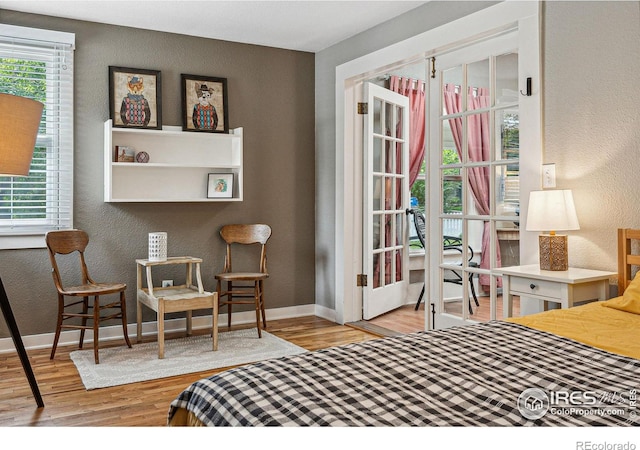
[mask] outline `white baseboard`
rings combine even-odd
[[[271,309],[266,309],[267,320],[273,320],[308,316],[315,315],[334,322],[335,316],[335,311],[312,304],[299,306]],[[46,333],[44,334],[22,336],[22,340],[26,349],[52,348],[55,333]],[[100,327],[99,336],[100,341],[123,339],[122,325],[117,325]],[[61,333],[58,346],[71,345],[78,345],[80,330],[66,331]],[[232,325],[255,323],[255,311],[246,311],[244,312],[237,312],[233,314]],[[186,318],[165,320],[165,332],[185,330],[186,326]],[[193,329],[211,328],[211,315],[193,317],[192,323]],[[11,337],[0,339],[0,354],[16,351]],[[142,322],[142,332],[144,336],[157,334],[157,322]],[[135,343],[136,331],[136,323],[128,324],[127,331],[129,336]],[[93,342],[93,331],[87,330],[85,336],[85,347]],[[219,314],[219,325],[226,326],[227,321],[227,314]]]

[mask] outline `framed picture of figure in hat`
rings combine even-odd
[[[227,89],[227,78],[220,78],[185,74],[181,74],[182,98],[182,111],[183,131],[222,133],[228,133],[229,129],[228,120]]]
[[[160,71],[109,66],[109,80],[110,84],[109,95],[110,117],[113,122],[113,127],[139,128],[146,129],[162,129],[161,108],[161,75]]]

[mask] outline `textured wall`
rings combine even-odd
[[[266,283],[267,307],[274,308],[314,303],[314,223],[314,54],[119,27],[0,10],[2,23],[76,33],[75,72],[75,204],[74,225],[87,231],[92,239],[87,256],[92,263],[95,278],[121,280],[127,283],[129,322],[135,322],[135,259],[147,257],[147,233],[154,231],[168,231],[169,255],[189,255],[202,257],[205,289],[215,289],[214,273],[222,269],[224,248],[217,231],[225,223],[265,222],[274,228],[268,251],[270,278]],[[244,127],[244,201],[240,203],[189,203],[109,204],[103,202],[103,123],[109,118],[108,97],[108,65],[158,70],[162,71],[162,111],[164,125],[180,125],[180,73],[224,77],[228,80],[230,128]],[[22,335],[54,332],[57,309],[46,249],[2,251],[0,270]],[[182,267],[177,274],[158,272],[159,277],[176,278],[184,273]],[[4,323],[0,320],[0,337],[9,336]],[[154,320],[155,316],[146,312],[144,320]]]
[[[640,169],[640,90],[638,86],[640,67],[640,2],[553,2],[544,3],[543,41],[544,99],[544,163],[556,163],[557,188],[573,190],[581,230],[569,232],[569,261],[571,265],[589,268],[616,271],[616,228],[640,227],[640,185],[637,180]]]

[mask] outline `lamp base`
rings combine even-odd
[[[559,271],[564,271],[568,270],[568,242],[567,235],[552,235],[544,234],[539,236],[540,268],[542,270]]]

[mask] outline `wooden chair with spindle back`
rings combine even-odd
[[[226,244],[226,252],[223,272],[216,275],[219,306],[227,305],[228,317],[228,327],[231,328],[232,304],[255,304],[258,337],[262,337],[261,328],[267,328],[264,298],[264,280],[269,277],[266,265],[267,260],[266,251],[266,245],[272,231],[268,225],[262,224],[234,224],[221,227],[220,234]],[[232,266],[232,247],[236,245],[257,245],[261,246],[258,268],[258,272],[234,272]],[[251,300],[237,300],[239,298],[251,298]]]
[[[113,319],[121,319],[125,341],[129,348],[131,347],[127,331],[126,304],[125,297],[126,283],[97,283],[89,276],[84,254],[89,241],[88,234],[84,231],[74,229],[48,232],[45,238],[51,262],[53,279],[58,295],[58,314],[56,330],[50,359],[54,358],[60,335],[62,329],[80,329],[79,349],[82,348],[86,329],[91,329],[93,333],[93,342],[95,363],[99,364],[98,345],[99,328],[100,322]],[[73,275],[82,284],[76,285],[65,285],[59,268],[57,259],[64,255],[69,255],[78,252],[79,260],[79,272]],[[102,305],[99,297],[119,293],[119,300]],[[80,319],[80,324],[64,323],[73,319]],[[73,307],[81,304],[81,312],[71,312],[78,309]],[[66,273],[64,279],[71,279],[73,274]],[[93,304],[89,304],[89,297],[93,297]],[[87,321],[92,321],[91,327],[87,325]],[[71,301],[65,298],[72,297]]]

